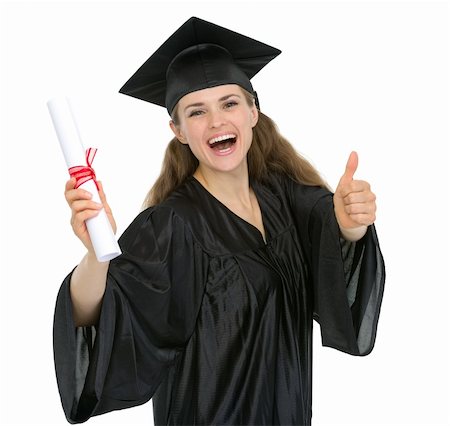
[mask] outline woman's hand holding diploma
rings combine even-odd
[[[97,216],[101,209],[104,208],[114,233],[116,232],[116,224],[109,205],[106,199],[101,182],[97,181],[99,189],[99,194],[102,204],[93,201],[91,193],[81,188],[75,188],[76,182],[76,178],[72,178],[66,182],[65,191],[65,198],[72,212],[71,223],[72,228],[75,234],[83,243],[89,252],[95,255],[92,244],[85,221],[93,217]]]

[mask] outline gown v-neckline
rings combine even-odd
[[[268,240],[267,229],[265,221],[264,213],[260,203],[258,195],[254,185],[250,186],[254,193],[260,212],[263,232],[256,226],[243,218],[236,213],[227,206],[209,191],[196,177],[192,175],[191,178],[207,195],[209,197],[215,201],[220,207],[228,212],[242,223],[254,230],[265,245],[267,245]]]

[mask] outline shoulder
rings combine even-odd
[[[271,185],[277,187],[283,194],[289,206],[295,226],[301,236],[304,236],[304,241],[307,245],[311,244],[313,231],[317,229],[321,229],[323,225],[328,224],[335,220],[333,198],[333,193],[326,188],[319,186],[315,186],[299,183],[287,176],[279,175],[273,177]]]
[[[174,220],[180,219],[182,221],[188,217],[195,210],[198,203],[198,198],[195,193],[195,189],[191,182],[191,178],[189,178],[172,192],[169,197],[160,203],[147,208],[138,214],[131,225],[132,226],[138,226],[143,225],[149,222],[158,222],[159,224],[168,223]]]
[[[185,255],[189,256],[195,251],[204,251],[202,246],[193,233],[190,225],[170,203],[163,202],[163,203],[153,206],[147,208],[138,214],[119,239],[119,244],[124,254],[127,258],[140,259],[162,259],[167,257],[167,254],[175,251],[184,250]]]
[[[210,251],[210,245],[205,240],[204,235],[209,233],[204,231],[211,225],[210,214],[210,209],[208,206],[208,200],[202,190],[196,183],[194,178],[187,178],[180,186],[173,191],[167,199],[156,205],[149,207],[138,215],[131,226],[134,227],[143,227],[150,228],[156,239],[161,239],[163,235],[178,235],[183,234],[206,251]]]
[[[170,217],[174,220],[180,221],[192,230],[196,228],[196,224],[204,222],[205,211],[205,196],[201,187],[197,183],[193,177],[189,177],[177,188],[176,188],[164,202],[154,207],[154,215],[165,217]]]
[[[308,185],[297,182],[290,177],[282,174],[272,174],[268,180],[264,184],[267,188],[268,186],[273,193],[276,193],[285,198],[290,207],[296,210],[300,210],[304,213],[309,213],[314,209],[328,203],[332,198],[333,193],[326,188],[319,186]]]
[[[161,203],[147,208],[140,212],[129,225],[122,235],[119,240],[120,245],[128,247],[144,241],[161,241],[171,236],[190,233],[190,228],[183,213],[190,204],[177,195],[177,191],[175,191],[168,199]]]

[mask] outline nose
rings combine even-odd
[[[209,118],[209,122],[210,128],[216,128],[220,127],[225,123],[225,119],[223,111],[217,110],[215,109],[210,111]]]

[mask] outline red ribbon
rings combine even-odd
[[[86,151],[86,166],[76,166],[69,168],[69,173],[71,177],[75,177],[76,181],[75,189],[77,188],[89,180],[93,180],[98,190],[99,188],[96,178],[95,172],[92,166],[93,161],[96,154],[97,150],[96,148],[88,148]]]

